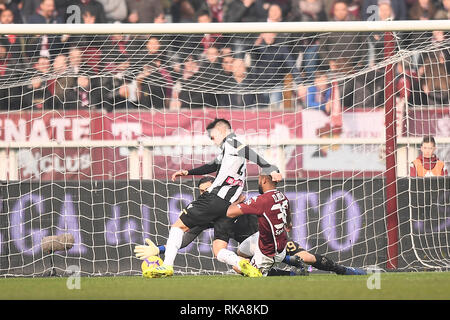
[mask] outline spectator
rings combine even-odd
[[[208,92],[204,92],[202,93],[203,99],[205,106],[212,107],[216,107],[218,103],[218,95],[216,92],[220,90],[224,87],[223,79],[224,81],[223,74],[221,71],[221,62],[219,58],[219,50],[216,46],[211,46],[206,50],[204,55],[206,59],[200,65],[198,81],[201,82],[208,83]],[[203,84],[201,90],[203,91]]]
[[[106,111],[111,112],[112,110],[123,109],[133,109],[138,107],[136,103],[137,99],[136,95],[137,91],[135,82],[131,79],[131,75],[127,75],[127,69],[117,68],[114,73],[110,76],[104,77],[101,79],[102,83],[103,107]]]
[[[172,14],[173,20],[174,22],[185,23],[192,23],[196,21],[196,11],[194,7],[190,1],[188,0],[175,0],[172,6]]]
[[[226,77],[231,77],[231,76],[233,72],[233,65],[234,59],[233,54],[231,48],[227,47],[223,47],[221,51],[221,55],[222,59],[221,64],[222,68],[222,72],[225,76]]]
[[[184,62],[182,76],[179,82],[178,86],[177,91],[174,97],[176,97],[178,102],[176,108],[187,108],[191,109],[204,107],[204,101],[202,92],[200,88],[203,84],[200,76],[199,69],[200,71],[200,66],[198,62],[198,58],[194,55],[190,55]]]
[[[166,16],[164,12],[161,12],[160,14],[155,17],[153,22],[156,23],[167,23],[167,21]]]
[[[232,93],[221,96],[220,106],[224,106],[236,108],[265,107],[267,107],[269,102],[266,95],[258,94],[251,92],[251,82],[247,77],[247,68],[244,60],[240,59],[233,59],[233,65],[232,67],[233,71],[232,76],[229,81],[230,88],[228,89]]]
[[[379,95],[384,93],[384,83],[379,84],[379,80],[383,79],[382,75],[375,76],[375,72],[368,72],[364,74],[351,77],[346,77],[337,83],[337,90],[339,90],[340,102],[343,108],[373,108],[380,105],[380,103],[384,103],[384,97],[380,100]],[[332,53],[329,57],[329,65],[331,73],[334,77],[341,77],[356,72],[356,66],[349,57],[341,57],[339,53]],[[369,83],[372,85],[367,85]]]
[[[395,20],[395,14],[390,0],[379,0],[378,3],[378,20],[384,21]]]
[[[306,104],[307,108],[313,108],[322,111],[329,117],[329,121],[322,127],[316,129],[316,135],[321,138],[330,138],[339,137],[342,131],[342,111],[338,85],[335,81],[331,85],[327,76],[324,72],[318,72],[315,77],[315,84],[311,87],[307,89],[307,100]],[[311,157],[326,157],[329,151],[329,146],[323,144]],[[338,146],[331,146],[332,150],[336,150]]]
[[[200,42],[201,45],[204,50],[204,54],[209,47],[213,46],[220,47],[224,41],[224,40],[221,34],[204,34],[202,38],[196,41],[195,37],[191,39],[196,43]],[[212,19],[210,15],[209,11],[202,11],[198,13],[197,18],[197,22],[200,23],[212,23]]]
[[[82,51],[77,47],[73,47],[69,50],[68,57],[69,64],[68,69],[68,73],[75,75],[79,75],[83,70],[82,69],[84,68]]]
[[[88,75],[90,70],[87,70],[85,62],[83,60],[83,52],[77,47],[71,47],[68,53],[68,63],[67,74],[77,78],[77,85],[75,89],[75,93],[78,98],[77,108],[95,108],[100,109],[103,107],[102,100],[104,88],[102,78],[94,75]]]
[[[224,0],[206,0],[206,4],[209,11],[210,15],[212,18],[212,22],[223,22],[224,6]]]
[[[409,19],[414,20],[429,20],[433,19],[436,13],[436,9],[434,5],[431,0],[419,0],[415,2],[409,11]],[[432,32],[407,32],[408,36],[406,40],[406,44],[408,45],[408,49],[412,49],[425,46],[430,44],[432,40],[433,34]]]
[[[326,21],[327,19],[324,2],[323,0],[291,0],[291,9],[287,15],[287,21]]]
[[[9,59],[12,66],[16,67],[17,66],[20,70],[21,58],[22,52],[25,51],[25,37],[21,36],[11,35],[5,35],[0,38],[6,47],[9,55]],[[14,13],[11,9],[7,8],[0,12],[0,24],[14,24]]]
[[[395,80],[395,84],[396,96],[402,100],[404,100],[413,105],[421,105],[420,86],[419,82],[418,75],[415,69],[411,68],[411,63],[408,61],[401,61],[396,64]]]
[[[48,57],[39,57],[33,65],[34,72],[31,76],[31,83],[24,86],[23,91],[23,97],[22,104],[16,104],[21,106],[22,110],[30,109],[39,110],[52,108],[51,99],[51,93],[47,84],[46,78],[49,77],[50,72],[51,68],[51,64]]]
[[[347,2],[344,0],[338,0],[336,1],[335,1],[332,7],[332,10],[331,21],[353,21],[354,17],[350,14],[349,8]]]
[[[80,75],[77,79],[76,89],[74,89],[76,96],[76,108],[79,110],[92,108],[101,109],[103,106],[102,95],[103,97],[102,90],[103,89],[99,84],[102,82],[97,78],[93,78],[82,75]],[[93,85],[96,83],[97,85]]]
[[[69,44],[68,46],[75,44],[82,53],[83,66],[86,72],[90,72],[93,74],[97,74],[101,72],[104,66],[102,65],[104,61],[102,60],[103,54],[102,49],[107,48],[105,44],[108,38],[102,35],[71,35],[69,39],[65,42]],[[93,24],[97,23],[97,18],[95,14],[94,7],[88,6],[86,5],[82,11],[82,22],[85,24]]]
[[[126,69],[130,67],[129,58],[128,45],[129,45],[127,36],[119,34],[114,35],[110,35],[106,41],[108,44],[108,51],[104,50],[103,58],[102,58],[105,71],[114,71],[117,67]],[[120,65],[124,64],[124,66]]]
[[[436,53],[432,52],[425,58],[424,63],[419,72],[422,95],[422,105],[436,105],[440,106],[449,104],[449,76],[446,69],[444,57],[440,52]]]
[[[411,8],[408,13],[409,15],[409,19],[414,20],[429,20],[433,19],[437,11],[432,1],[433,0],[417,0]]]
[[[67,57],[61,53],[60,55],[56,56],[53,63],[53,74],[58,77],[50,84],[49,89],[52,94],[53,98],[53,105],[54,109],[76,109],[77,105],[77,98],[75,89],[76,85],[77,78],[75,77],[68,76],[68,68]]]
[[[376,64],[384,60],[384,50],[385,44],[384,37],[384,33],[371,32],[370,40],[374,48],[374,60],[371,65]],[[390,0],[379,0],[377,7],[378,7],[376,11],[378,15],[377,20],[383,21],[394,20],[395,16],[394,17],[394,12]]]
[[[14,76],[15,77],[17,73],[15,69],[17,68],[18,56],[11,52],[10,45],[7,38],[0,38],[0,83],[8,83],[13,81],[9,80]],[[15,86],[11,82],[8,87],[4,89],[0,89],[0,109],[5,110],[17,109],[19,105],[20,107],[21,86]]]
[[[161,42],[157,36],[151,36],[146,42],[145,47],[147,51],[145,52],[144,61],[147,63],[153,62],[154,58],[162,62],[160,63],[166,66],[167,66],[167,56],[165,48],[164,49],[161,43]]]
[[[223,22],[262,22],[266,21],[267,15],[265,11],[261,0],[230,0],[230,2],[226,3],[225,2]]]
[[[326,74],[322,72],[318,72],[315,77],[314,81],[314,85],[307,88],[307,92],[306,107],[308,108],[320,110],[328,114],[330,113],[330,106],[329,102],[331,97],[331,87],[328,78]]]
[[[267,12],[267,22],[282,22],[283,20],[283,15],[282,8],[277,4],[271,4],[268,9]]]
[[[376,13],[377,7],[379,0],[363,0],[361,11],[361,16],[363,20],[367,21],[376,19]],[[405,0],[391,0],[391,4],[394,14],[394,20],[407,20],[408,18],[407,6],[406,5]]]
[[[127,5],[126,0],[97,0],[103,7],[106,20],[106,22],[121,22],[126,20],[128,16],[128,9]]]
[[[149,108],[163,109],[162,108],[168,107],[169,99],[172,95],[173,79],[170,71],[167,66],[166,57],[157,37],[151,37],[147,43],[147,53],[143,60],[145,63],[143,70],[137,77],[136,81],[137,85],[137,96],[139,104]]]
[[[0,23],[5,24],[13,24],[11,23],[18,24],[23,23],[23,21],[17,2],[5,1],[7,3],[4,3],[0,4],[0,12],[5,12],[10,11],[7,13],[7,17],[3,17],[4,21]]]
[[[360,1],[356,0],[347,0],[339,1],[335,0],[330,7],[330,11],[328,13],[328,20],[331,20],[336,19],[337,21],[341,21],[338,17],[344,14],[342,6],[336,6],[336,2],[345,2],[346,6],[346,14],[348,14],[349,20],[359,20],[360,18],[360,10],[361,4],[360,6]]]
[[[163,8],[161,0],[126,0],[129,12],[128,18],[128,22],[133,23],[153,23],[156,17],[163,13]]]
[[[14,22],[14,14],[12,10],[7,8],[3,10],[1,10],[0,17],[0,23],[3,24],[13,24]]]
[[[410,177],[419,177],[442,176],[448,176],[448,171],[443,161],[439,160],[435,153],[436,149],[436,145],[435,140],[433,136],[425,136],[422,141],[420,149],[421,153],[410,165]]]
[[[288,74],[292,75],[296,84],[302,83],[302,79],[300,72],[296,66],[295,61],[287,48],[279,43],[275,33],[261,33],[255,43],[252,60],[255,61],[249,75],[263,90],[271,91],[270,96],[270,103],[273,105],[278,107],[283,99],[282,92],[285,79]]]
[[[367,36],[359,33],[344,32],[340,33],[334,33],[320,38],[321,43],[319,49],[319,55],[322,60],[328,61],[331,54],[332,55],[338,55],[334,58],[343,58],[348,63],[354,67],[358,66],[360,68],[367,64],[368,54],[368,49]],[[334,3],[334,17],[333,21],[349,21],[353,18],[349,15],[348,6],[346,2],[341,0],[339,0]]]
[[[41,0],[18,0],[18,9],[24,22],[29,23],[28,19],[39,10]],[[69,6],[74,4],[74,0],[55,0],[55,9],[57,13],[62,19],[62,20],[66,21],[68,14],[67,9]]]
[[[439,20],[445,20],[450,19],[450,0],[442,0],[442,8],[438,8],[435,14],[434,19]]]
[[[223,22],[263,22],[267,21],[267,13],[263,6],[263,0],[232,0],[224,2],[224,11]],[[245,34],[240,34],[231,38],[230,42],[233,46],[233,50],[236,54],[236,58],[244,58],[244,53],[251,49],[253,45],[253,35]]]
[[[318,69],[321,62],[318,54],[319,46],[319,36],[315,34],[293,34],[292,37],[300,40],[296,46],[296,50],[301,58],[301,66],[306,82],[310,82],[313,78],[314,74]],[[311,22],[325,21],[327,18],[325,11],[324,0],[314,0],[310,1],[306,0],[292,0],[291,4],[292,8],[287,16],[287,21],[313,21]]]
[[[58,13],[55,8],[55,4],[54,0],[40,0],[40,4],[37,10],[34,14],[30,16],[27,22],[31,24],[47,24],[60,23],[64,23],[63,19]]]
[[[361,14],[362,0],[350,0],[346,3],[348,3],[348,9],[350,13],[355,20],[361,20]]]
[[[152,62],[144,66],[143,71],[137,78],[137,87],[139,104],[149,108],[162,109],[166,107],[172,94],[172,79],[168,71],[163,67],[158,59],[156,59]]]
[[[81,10],[82,15],[83,19],[87,12],[91,15],[95,17],[95,23],[105,23],[107,22],[105,12],[103,5],[99,1],[95,0],[76,0],[73,4],[78,6]],[[116,2],[118,1],[113,1]]]
[[[98,20],[97,16],[93,10],[92,11],[90,7],[86,7],[81,11],[82,15],[82,22],[85,24],[92,24],[99,23]]]
[[[25,51],[28,56],[26,56],[30,59],[36,56],[43,56],[52,57],[57,55],[62,46],[61,36],[55,36],[43,35],[41,36],[35,35],[28,38]],[[27,22],[33,24],[54,24],[63,23],[63,20],[56,10],[54,0],[40,0],[40,4],[37,12],[28,18]]]

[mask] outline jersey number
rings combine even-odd
[[[243,175],[243,170],[242,172],[243,167],[245,164],[245,162],[243,162],[241,166],[239,168],[237,172],[239,175]]]
[[[271,210],[276,211],[274,210],[279,210],[280,212],[277,216],[277,218],[282,220],[282,223],[274,225],[274,227],[278,230],[283,228],[283,227],[287,222],[287,216],[288,200],[284,200],[283,202],[279,203],[276,204],[272,206]]]

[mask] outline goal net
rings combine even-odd
[[[424,27],[424,23],[409,21],[407,27],[391,28],[393,22],[352,25],[338,23],[332,24],[215,24],[204,27],[181,24],[168,26],[165,34],[159,25],[141,25],[141,32],[127,32],[127,26],[109,25],[107,31],[88,35],[84,26],[48,31],[30,28],[25,31],[4,30],[0,48],[0,175],[1,182],[0,245],[0,276],[19,276],[66,275],[76,269],[83,275],[139,275],[141,261],[134,257],[133,248],[149,238],[159,245],[165,244],[170,226],[177,218],[180,211],[198,196],[197,184],[200,177],[188,177],[172,182],[170,177],[176,170],[192,168],[213,160],[218,151],[205,132],[206,126],[216,118],[227,118],[240,139],[254,148],[267,160],[279,167],[285,178],[280,186],[291,202],[294,225],[290,237],[310,252],[325,255],[343,265],[355,267],[377,267],[387,270],[449,269],[450,181],[448,177],[433,177],[428,158],[422,158],[426,177],[411,177],[411,163],[419,156],[423,136],[432,135],[436,142],[435,154],[448,169],[450,158],[450,126],[449,85],[450,41],[446,32]],[[175,273],[227,273],[230,268],[214,259],[211,246],[213,230],[206,230],[186,248],[181,249],[175,261]],[[247,198],[257,194],[258,166],[248,162]],[[449,21],[442,21],[440,28],[450,30]],[[203,31],[189,31],[189,26]]]

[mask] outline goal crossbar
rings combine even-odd
[[[163,138],[150,138],[152,139],[128,140],[98,140],[64,141],[42,141],[37,146],[36,142],[20,141],[16,141],[10,142],[0,141],[0,149],[42,148],[93,148],[116,147],[127,147],[131,148],[144,147],[158,147],[179,145],[191,147],[206,146],[211,146],[210,139],[184,139],[181,145],[179,139]],[[251,146],[268,146],[272,145],[281,146],[323,145],[381,145],[386,143],[385,138],[309,138],[305,139],[277,139],[274,141],[261,139],[258,141],[249,141],[241,140],[245,143]],[[397,138],[397,145],[416,145],[421,143],[423,138],[419,137],[409,137],[407,138]],[[436,143],[446,144],[450,144],[450,137],[436,137]]]
[[[190,34],[213,33],[254,33],[275,32],[279,33],[286,32],[374,32],[401,31],[426,31],[435,30],[450,31],[450,20],[438,20],[414,21],[408,20],[406,21],[357,21],[335,22],[284,22],[268,23],[264,22],[258,23],[187,23],[165,24],[144,23],[136,24],[95,24],[95,27],[89,24],[0,24],[0,34],[28,35],[51,34],[59,35],[70,34],[99,34],[103,35],[108,34]]]

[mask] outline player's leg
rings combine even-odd
[[[212,225],[207,225],[203,226],[198,226],[191,228],[186,232],[184,233],[180,249],[182,249],[186,247],[194,241],[200,234],[202,232],[207,229],[212,228]],[[163,254],[164,254],[166,249],[165,245],[154,245],[157,249],[157,253],[154,255]]]
[[[237,254],[232,251],[227,249],[229,237],[233,221],[231,218],[224,217],[215,222],[214,227],[214,231],[213,252],[218,261],[231,265],[235,271],[249,277],[258,277],[262,276],[261,272],[256,268],[251,265],[248,260],[238,256]]]
[[[184,234],[190,229],[196,226],[204,226],[222,217],[226,217],[226,212],[229,205],[229,202],[213,194],[206,193],[189,204],[187,208],[182,210],[181,214],[177,220],[172,226],[169,233],[169,237],[165,247],[165,255],[164,264],[159,267],[150,269],[150,273],[155,277],[162,276],[169,276],[173,275],[173,265],[177,254],[182,244]]]
[[[212,223],[211,225],[198,226],[191,228],[184,234],[181,246],[180,250],[181,249],[186,247],[190,244],[205,230],[213,227]]]
[[[280,262],[282,262],[285,256],[286,252],[284,249],[282,253],[277,253],[275,256],[271,257],[267,256],[261,252],[258,245],[256,245],[254,249],[254,254],[251,260],[251,264],[257,267],[260,271],[263,277],[264,276],[268,276],[270,271],[271,270],[275,268]]]
[[[176,222],[172,226],[169,232],[169,236],[165,247],[166,247],[164,262],[164,266],[165,265],[173,266],[174,261],[179,249],[181,248],[182,241],[184,235],[189,229],[183,222],[179,217]]]
[[[252,258],[255,254],[255,249],[258,245],[259,232],[255,232],[255,233],[248,237],[243,241],[239,245],[237,253],[240,256],[246,258]],[[298,258],[299,263],[295,263],[290,264],[293,268],[290,270],[285,270],[277,269],[272,267],[267,273],[267,276],[287,276],[306,275],[306,270],[299,256],[295,256],[293,260],[297,261],[295,258]],[[286,263],[284,258],[282,262]]]
[[[329,258],[318,254],[312,254],[308,252],[297,243],[293,241],[289,241],[287,245],[287,255],[284,262],[291,265],[295,262],[295,257],[300,257],[303,262],[314,267],[319,270],[326,271],[330,271],[340,275],[363,275],[367,273],[363,270],[344,266],[338,264]]]
[[[164,262],[162,266],[161,266],[144,271],[143,276],[152,278],[157,277],[165,277],[173,275],[173,267],[174,261],[182,243],[183,236],[189,229],[179,217],[176,222],[172,225],[169,232],[169,236],[167,242],[165,246],[165,253]]]
[[[333,272],[339,275],[364,275],[367,273],[363,270],[359,269],[345,266],[338,264],[329,258],[318,254],[312,254],[306,251],[301,251],[295,254],[299,256],[305,263],[311,265],[317,269],[320,270]]]

